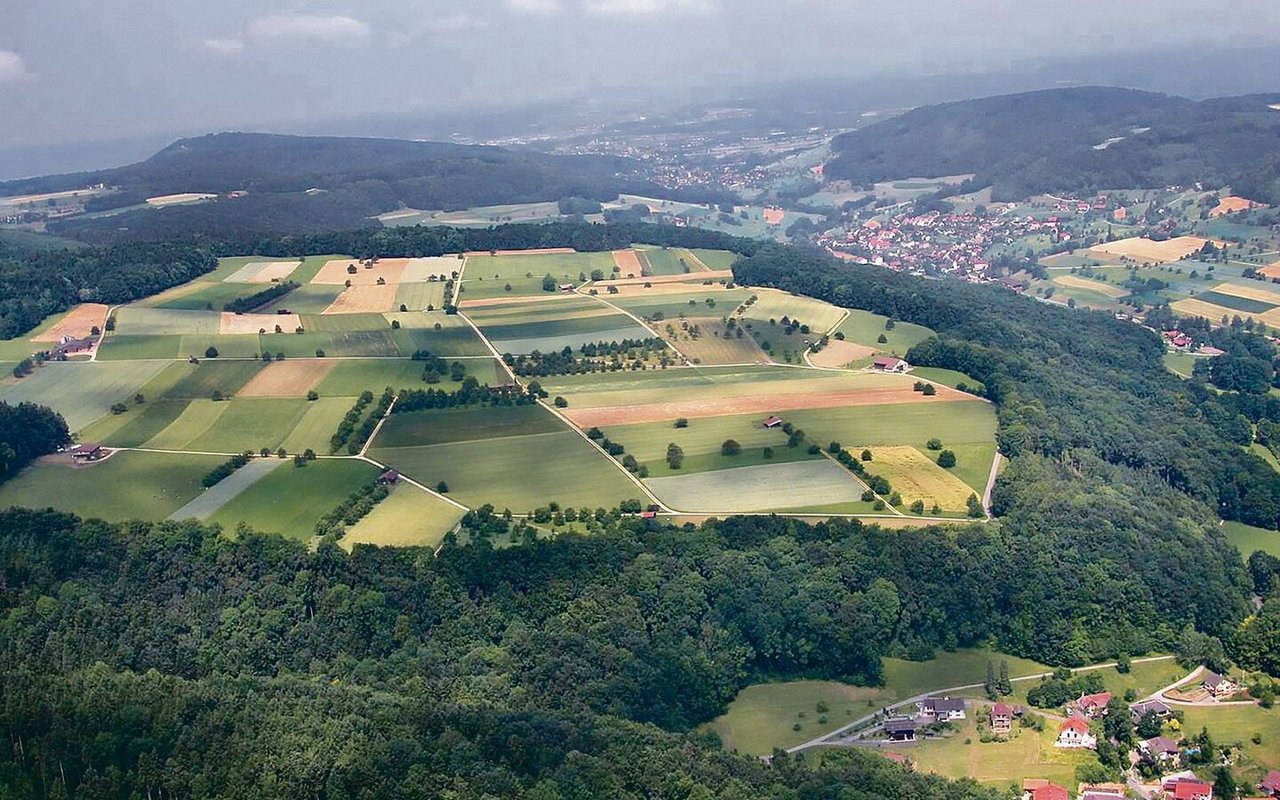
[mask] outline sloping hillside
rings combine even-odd
[[[1088,87],[1000,96],[924,107],[837,138],[832,145],[835,156],[825,169],[828,177],[863,183],[912,177],[975,173],[978,185],[993,185],[996,199],[1015,199],[1046,190],[1085,193],[1105,189],[1203,183],[1211,185],[1246,184],[1255,199],[1271,202],[1280,200],[1276,169],[1280,156],[1280,112],[1269,106],[1280,102],[1280,95],[1215,99],[1201,102],[1136,90]]]

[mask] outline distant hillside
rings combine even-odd
[[[976,173],[976,183],[993,186],[996,199],[1015,199],[1042,192],[1090,193],[1106,189],[1204,183],[1214,186],[1233,184],[1241,193],[1266,202],[1280,202],[1280,112],[1269,107],[1280,102],[1280,95],[1254,96],[1197,101],[1136,90],[1088,87],[1009,95],[924,107],[834,139],[834,159],[825,167],[828,178],[864,183],[913,177]]]
[[[570,195],[608,201],[622,192],[653,194],[662,190],[636,176],[636,162],[612,157],[550,155],[491,147],[380,139],[283,136],[267,134],[222,133],[178,141],[143,162],[119,168],[0,183],[0,195],[54,192],[103,182],[119,191],[90,201],[86,210],[98,212],[135,206],[154,196],[190,192],[225,193],[245,190],[245,197],[162,210],[137,209],[106,217],[79,217],[56,222],[50,229],[79,239],[102,240],[127,230],[132,238],[161,238],[193,234],[216,235],[230,231],[284,232],[368,226],[370,216],[401,207],[454,210],[476,206],[556,200]]]

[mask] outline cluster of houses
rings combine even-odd
[[[1071,794],[1066,788],[1043,779],[1025,779],[1023,783],[1023,800],[1070,800]],[[1077,800],[1126,800],[1125,787],[1119,784],[1080,784],[1076,793]]]
[[[1177,352],[1193,352],[1200,355],[1209,356],[1219,356],[1225,354],[1222,350],[1206,344],[1196,347],[1193,338],[1185,333],[1175,329],[1162,332],[1162,336],[1168,348]]]
[[[990,265],[987,254],[992,247],[1011,244],[1029,235],[1047,235],[1054,243],[1070,239],[1057,216],[1045,219],[1004,213],[983,216],[967,213],[930,212],[925,214],[872,219],[850,227],[838,235],[822,237],[818,243],[834,251],[848,253],[872,263],[915,274],[945,274],[976,282],[985,282]]]
[[[927,698],[916,703],[916,713],[910,716],[893,718],[885,721],[883,727],[886,737],[892,741],[915,741],[918,730],[939,723],[961,721],[967,718],[967,704],[964,699],[945,697],[942,698]]]

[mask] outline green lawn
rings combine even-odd
[[[49,406],[63,415],[73,433],[109,414],[110,407],[116,402],[131,401],[134,395],[167,366],[162,362],[81,362],[48,362],[24,378],[6,381],[0,388],[0,400],[13,404],[29,401]]]
[[[971,389],[981,391],[986,388],[981,382],[960,372],[941,368],[923,367],[915,367],[912,371],[911,376],[954,388],[963,383]]]
[[[1178,375],[1185,378],[1190,378],[1195,364],[1199,360],[1206,356],[1197,356],[1189,353],[1173,352],[1166,352],[1163,358],[1166,368]]]
[[[1082,764],[1097,763],[1096,755],[1090,751],[1072,751],[1055,748],[1057,725],[1048,720],[1043,732],[1017,727],[1009,740],[985,743],[980,742],[975,716],[971,712],[960,731],[944,739],[923,741],[909,751],[918,771],[935,773],[953,779],[972,778],[980,782],[1001,785],[1020,786],[1023,778],[1044,778],[1065,786],[1074,786],[1076,768]]]
[[[80,435],[81,441],[92,441],[118,447],[141,447],[175,421],[187,407],[187,400],[148,400],[143,406],[129,405],[129,411],[124,414],[107,416],[84,429]]]
[[[380,431],[375,444],[378,448],[414,447],[564,431],[564,424],[539,405],[510,407],[445,409],[393,414]]]
[[[637,246],[636,249],[644,253],[652,269],[652,275],[679,275],[688,272],[700,271],[697,263],[688,251],[682,248],[666,248],[654,246]]]
[[[397,308],[401,305],[405,305],[408,311],[421,311],[430,306],[437,310],[442,308],[445,302],[445,283],[437,282],[422,282],[402,284],[398,287],[396,298]]]
[[[765,446],[774,449],[773,463],[819,459],[823,456],[807,454],[807,444],[792,448],[786,447],[788,436],[780,429],[767,429],[762,426],[760,415],[740,415],[689,420],[688,427],[677,429],[670,422],[646,423],[607,427],[604,432],[610,439],[621,444],[642,463],[648,466],[651,476],[685,475],[704,471],[770,463],[761,456]],[[679,445],[685,453],[684,463],[679,470],[671,470],[666,461],[666,451],[670,442]],[[728,439],[734,439],[743,447],[740,456],[728,457],[721,455],[721,444]]]
[[[393,339],[398,346],[399,355],[408,357],[418,350],[425,350],[442,357],[490,355],[489,351],[471,327],[455,316],[445,318],[446,322],[440,322],[442,328],[437,330],[433,327],[404,327],[391,333]]]
[[[306,331],[314,333],[325,333],[367,331],[379,331],[390,327],[390,323],[379,313],[348,313],[350,314],[306,315],[301,318],[302,325]]]
[[[1222,707],[1189,707],[1182,709],[1185,714],[1184,730],[1190,734],[1198,733],[1202,727],[1207,728],[1215,742],[1220,745],[1228,744],[1242,748],[1243,756],[1237,770],[1249,779],[1250,783],[1256,785],[1269,769],[1280,769],[1280,707],[1265,709],[1255,705]],[[1261,743],[1251,741],[1254,734],[1261,734]]]
[[[858,502],[865,488],[851,473],[831,461],[821,459],[810,461],[759,465],[648,479],[646,483],[656,495],[672,508],[691,513],[723,513],[772,511],[823,504]]]
[[[1246,560],[1254,551],[1262,550],[1280,558],[1280,532],[1247,525],[1243,523],[1230,521],[1223,524],[1223,528],[1227,537]]]
[[[848,319],[841,323],[837,331],[843,333],[846,340],[903,356],[910,347],[933,336],[933,331],[922,326],[903,322],[896,322],[893,330],[885,330],[886,317],[861,310],[852,310]],[[887,343],[879,343],[877,338],[882,335],[887,339]]]
[[[712,270],[721,270],[728,269],[732,267],[733,262],[737,260],[738,255],[728,251],[696,249],[689,251],[707,267]]]
[[[372,512],[350,529],[341,541],[343,547],[350,549],[357,544],[404,547],[411,546],[434,547],[440,544],[445,535],[457,525],[463,515],[463,511],[409,484],[402,483],[391,490],[391,494],[374,508]]]
[[[539,292],[542,278],[547,274],[558,280],[577,282],[581,272],[590,275],[593,270],[600,268],[608,278],[614,266],[612,252],[602,252],[563,254],[545,254],[486,256],[474,256],[467,259],[463,278],[466,283],[497,285],[500,291],[505,281],[511,281],[514,285],[517,280],[536,280]]]
[[[51,507],[89,517],[97,517],[112,521],[131,519],[161,520],[201,493],[201,478],[221,462],[222,458],[182,454],[158,454],[121,451],[96,464],[80,467],[54,462],[53,458],[42,459],[0,486],[0,507],[18,505],[33,508]]]
[[[406,359],[340,360],[318,385],[315,390],[323,397],[355,397],[367,389],[377,394],[388,385],[394,388],[423,388],[427,385],[421,380],[425,363]]]
[[[556,500],[564,507],[612,507],[622,500],[632,498],[643,499],[643,493],[601,454],[574,432],[558,432],[419,447],[376,448],[369,455],[432,487],[442,480],[447,482],[452,498],[473,507],[489,503],[500,509],[507,507],[520,514]]]
[[[263,477],[216,512],[209,521],[221,524],[227,532],[233,532],[241,522],[258,531],[279,534],[302,541],[314,536],[314,528],[319,519],[362,485],[377,476],[377,469],[364,461],[345,460],[316,460],[300,468],[288,464]]]
[[[213,346],[218,352],[220,358],[256,358],[261,352],[258,334],[220,335],[201,335],[191,334],[180,337],[179,350],[179,357],[194,357],[205,361],[208,348]]]

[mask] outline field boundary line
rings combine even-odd
[[[858,483],[863,487],[864,491],[872,491],[876,498],[884,502],[887,509],[894,513],[890,516],[903,517],[907,516],[891,504],[885,498],[871,490],[871,487],[856,474],[849,470],[824,448],[821,451],[822,455],[829,461],[835,464],[838,468],[847,473]]]
[[[464,512],[471,512],[471,508],[440,493],[431,489],[413,478],[401,473],[399,479],[421,490],[434,497],[443,501]],[[346,456],[345,458],[363,461],[385,471],[390,468],[385,464],[381,463],[374,459],[365,455]],[[440,551],[437,547],[435,555]]]
[[[676,347],[674,343],[667,340],[646,322],[635,314],[614,304],[598,295],[583,294],[580,287],[575,293],[594,300],[630,318],[650,333],[652,337],[663,341],[664,345],[673,351],[687,366],[693,366],[688,357]]]

